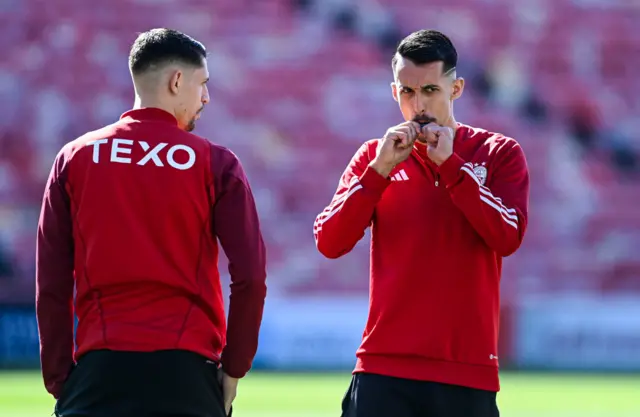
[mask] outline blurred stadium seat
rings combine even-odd
[[[114,0],[105,4],[76,0],[18,0],[2,2],[0,43],[5,57],[0,64],[0,249],[5,268],[0,273],[0,300],[32,302],[34,237],[42,189],[52,161],[61,145],[86,131],[111,122],[132,105],[133,97],[127,67],[128,47],[138,32],[157,26],[175,27],[203,40],[211,52],[210,61],[212,102],[195,132],[236,151],[246,167],[257,198],[269,250],[270,294],[284,297],[305,294],[367,294],[368,242],[361,242],[351,255],[337,261],[323,260],[314,247],[311,227],[315,216],[329,201],[342,171],[361,142],[381,135],[388,126],[398,123],[400,115],[389,93],[391,48],[398,37],[427,26],[450,33],[460,52],[459,74],[468,80],[465,96],[456,103],[458,120],[515,137],[524,147],[530,166],[532,184],[529,232],[521,251],[506,261],[503,283],[505,306],[516,306],[529,295],[576,292],[595,295],[620,292],[640,294],[640,259],[636,249],[640,243],[640,186],[636,156],[640,150],[640,79],[631,70],[640,67],[640,9],[636,1],[523,0],[436,0],[425,6],[422,0],[313,1],[257,0]]]

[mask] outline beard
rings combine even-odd
[[[188,123],[185,128],[185,129],[187,132],[191,132],[195,129],[196,125],[196,119],[194,118],[192,118]]]
[[[191,132],[195,129],[197,120],[204,109],[204,104],[196,113],[192,118],[187,124],[185,128],[186,132]]]

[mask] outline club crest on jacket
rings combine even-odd
[[[482,164],[475,163],[474,166],[474,172],[477,177],[482,185],[484,185],[486,181],[487,177],[487,170],[485,166],[486,163],[483,162]]]

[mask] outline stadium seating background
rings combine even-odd
[[[640,368],[640,256],[636,253],[640,243],[640,186],[637,157],[640,150],[640,83],[633,70],[640,65],[640,4],[632,0],[436,0],[426,3],[418,0],[268,0],[115,0],[95,3],[78,0],[12,0],[0,2],[0,42],[4,58],[0,63],[0,278],[0,303],[29,305],[33,302],[34,235],[44,182],[59,146],[87,131],[112,122],[132,105],[133,98],[127,66],[128,47],[138,32],[161,26],[178,28],[203,41],[210,51],[211,101],[195,132],[234,150],[244,163],[257,199],[269,252],[269,320],[265,325],[259,361],[263,366],[288,366],[302,346],[309,356],[296,359],[302,364],[350,364],[366,312],[368,245],[365,238],[347,258],[330,261],[320,257],[311,236],[314,217],[330,200],[340,174],[359,144],[402,120],[390,93],[390,58],[397,39],[424,26],[450,33],[460,55],[458,73],[468,81],[463,98],[455,103],[458,121],[511,135],[521,143],[527,155],[532,181],[529,230],[522,249],[505,263],[503,286],[505,363],[526,367]],[[0,312],[0,336],[5,346],[34,347],[13,342],[34,338],[33,332],[18,335]],[[316,330],[327,313],[348,325]],[[295,329],[302,337],[285,343],[282,328]],[[298,317],[297,328],[288,320]]]

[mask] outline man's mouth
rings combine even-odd
[[[414,117],[413,121],[417,122],[418,123],[423,127],[428,124],[435,122],[436,120],[435,118],[423,115],[419,115],[419,116]]]

